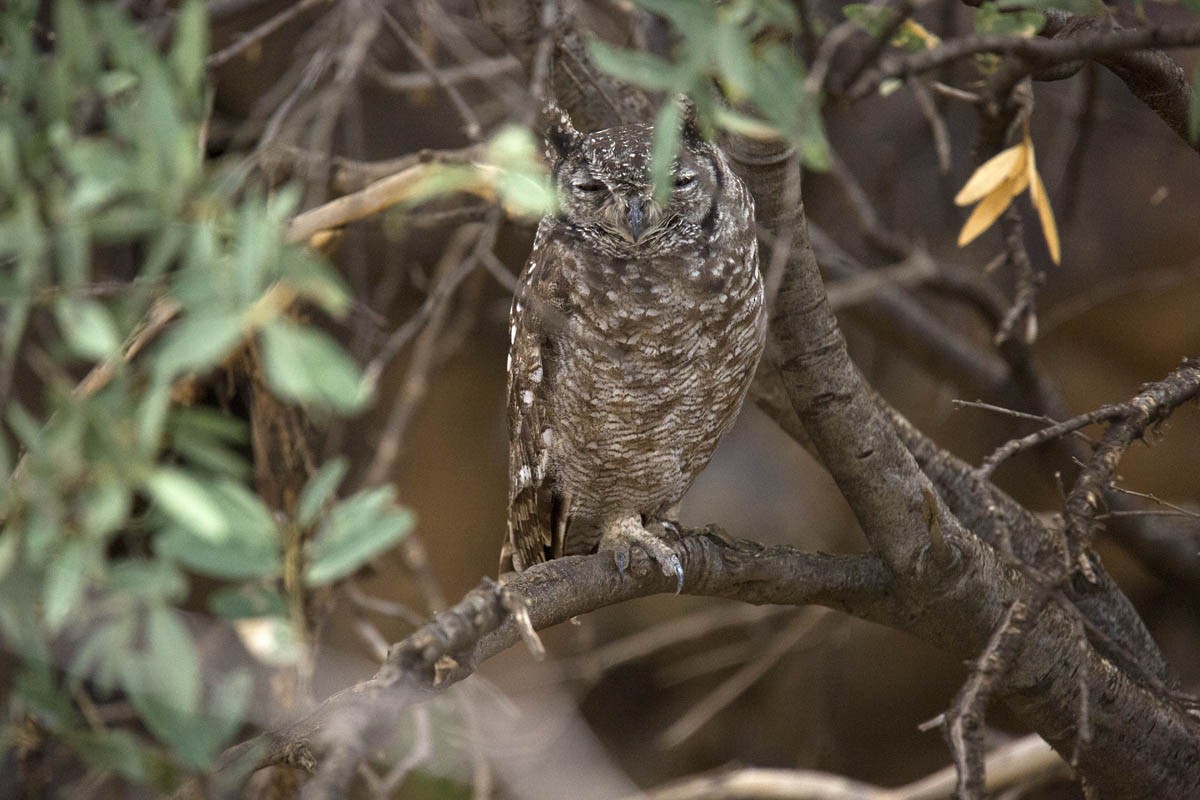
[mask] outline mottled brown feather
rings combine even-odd
[[[763,349],[766,321],[755,237],[752,198],[713,145],[686,135],[672,173],[674,183],[668,200],[657,204],[649,179],[652,130],[644,124],[579,135],[562,112],[549,113],[548,154],[562,210],[542,220],[512,306],[508,401],[510,439],[508,536],[502,555],[502,570],[520,570],[549,558],[592,551],[616,518],[661,516],[678,503],[736,417]]]

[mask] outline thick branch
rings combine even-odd
[[[824,296],[799,204],[790,211],[779,202],[797,168],[789,149],[777,142],[735,141],[728,150],[765,211],[759,222],[779,239],[779,227],[789,225],[793,250],[780,291],[772,325],[785,392],[814,446],[856,514],[872,546],[897,575],[897,595],[912,602],[904,629],[959,655],[977,656],[1015,598],[1033,596],[1040,587],[990,545],[964,531],[976,522],[1003,542],[1012,523],[1026,523],[1029,513],[1010,501],[1011,518],[998,509],[1002,495],[974,476],[969,467],[954,469],[952,457],[917,435],[903,444],[879,400],[861,384]],[[1086,708],[1092,736],[1078,757],[1081,773],[1094,785],[1113,797],[1188,796],[1200,787],[1200,762],[1190,756],[1200,747],[1200,727],[1176,704],[1140,659],[1116,661],[1080,641],[1075,614],[1053,603],[1036,619],[996,692],[1061,753],[1072,754],[1078,746],[1075,726],[1081,701],[1080,675],[1087,681]],[[953,565],[935,565],[927,553],[925,521],[920,517],[925,477],[912,458],[927,446],[925,472],[944,470],[949,484],[959,486],[953,514],[941,513],[940,530],[962,557]],[[1129,605],[1110,582],[1099,593],[1075,601],[1101,620]],[[1116,642],[1148,641],[1149,663],[1162,660],[1131,609],[1116,622]],[[1032,526],[1035,555],[1032,565],[1053,554],[1052,540],[1040,526]],[[1135,754],[1126,744],[1133,739],[1140,743]]]

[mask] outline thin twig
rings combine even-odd
[[[1109,405],[1064,421],[1056,423],[1021,438],[1012,440],[999,447],[983,460],[976,472],[982,477],[988,477],[1001,462],[1019,453],[1060,437],[1077,431],[1086,426],[1120,417],[1125,412],[1121,405]]]
[[[511,55],[492,58],[487,58],[464,64],[439,68],[436,77],[427,71],[415,72],[396,72],[374,65],[368,67],[367,73],[378,85],[391,91],[400,92],[409,92],[473,81],[491,80],[498,73],[511,72],[520,69],[520,62]]]
[[[656,738],[660,747],[669,749],[681,744],[697,732],[714,717],[742,695],[786,655],[817,629],[827,616],[823,609],[813,609],[793,620],[773,638],[756,658],[745,665],[724,681],[711,693],[696,703]]]
[[[205,68],[211,70],[220,67],[250,47],[258,43],[307,10],[320,4],[332,2],[329,0],[299,0],[244,34],[237,36],[233,42],[221,50],[208,56],[205,60]]]
[[[477,141],[482,133],[482,127],[475,112],[459,91],[454,82],[447,80],[442,71],[425,52],[423,48],[412,38],[392,13],[381,4],[380,8],[385,23],[396,38],[447,97],[464,123],[464,134],[472,141]]]
[[[911,783],[893,789],[880,787],[821,772],[802,770],[747,768],[719,771],[714,774],[689,777],[638,796],[647,800],[815,800],[949,800],[955,788],[955,768],[950,766]],[[995,796],[1008,789],[1027,790],[1052,782],[1071,778],[1070,769],[1042,738],[1034,734],[1002,745],[988,754],[985,761],[987,791]]]

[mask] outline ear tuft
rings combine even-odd
[[[540,119],[543,135],[546,145],[546,158],[552,162],[558,160],[579,147],[584,137],[575,129],[567,113],[554,103],[550,102],[543,106]]]

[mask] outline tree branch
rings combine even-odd
[[[622,579],[610,554],[561,558],[529,569],[501,585],[487,579],[458,603],[392,648],[385,663],[373,677],[330,697],[306,717],[229,749],[218,762],[218,771],[235,774],[271,765],[287,765],[317,772],[305,789],[305,797],[343,797],[358,763],[388,739],[406,709],[433,696],[473,673],[477,665],[519,642],[520,628],[506,609],[516,598],[527,604],[533,628],[543,629],[605,606],[648,595],[675,591],[674,577],[666,578],[637,550],[632,566]],[[872,556],[839,556],[804,552],[789,546],[766,547],[748,540],[729,541],[715,527],[686,533],[675,544],[687,577],[683,593],[725,598],[758,604],[824,605],[885,624],[900,624],[889,575],[880,561]]]

